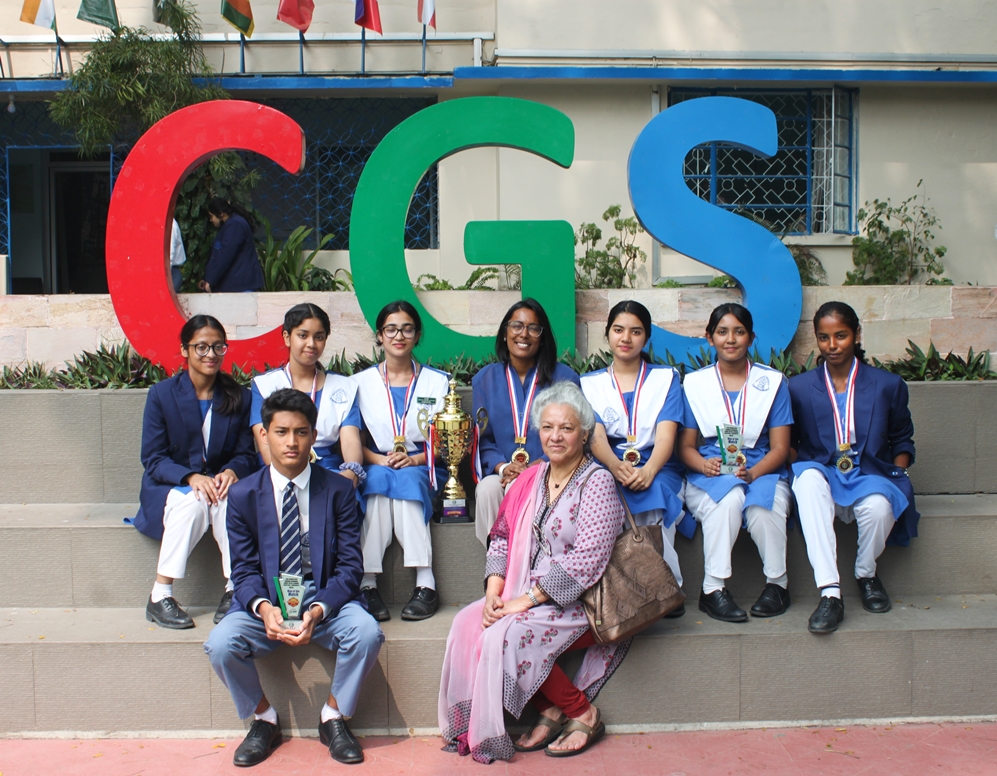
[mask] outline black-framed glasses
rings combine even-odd
[[[226,343],[218,343],[211,345],[204,343],[186,344],[187,349],[192,347],[197,356],[202,357],[208,355],[209,351],[213,351],[215,355],[221,356],[225,355],[229,347]]]
[[[541,336],[543,332],[543,327],[538,324],[525,324],[521,321],[515,320],[507,322],[507,329],[515,335],[519,335],[526,331],[530,337],[536,338]]]
[[[414,338],[416,334],[416,329],[413,325],[408,325],[400,327],[393,325],[389,325],[382,328],[381,331],[382,335],[389,339],[394,339],[400,335],[405,338],[408,339]]]

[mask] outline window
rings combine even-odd
[[[855,92],[836,87],[823,90],[710,90],[677,88],[669,91],[669,105],[705,96],[728,96],[751,100],[770,108],[776,115],[778,131],[778,150],[775,156],[767,159],[725,143],[711,143],[694,148],[686,158],[685,177],[690,189],[710,203],[756,220],[777,234],[854,233],[854,112]]]

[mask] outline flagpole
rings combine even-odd
[[[365,56],[366,32],[366,28],[362,26],[361,29],[361,74],[365,74]]]
[[[422,73],[425,74],[426,72],[426,57],[427,35],[427,25],[423,22],[422,29]]]

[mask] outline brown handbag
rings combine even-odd
[[[580,597],[594,638],[597,643],[613,643],[633,636],[656,622],[665,615],[683,604],[685,597],[670,568],[662,557],[663,545],[661,525],[637,526],[621,492],[620,498],[629,525],[617,537],[609,563],[601,579]]]

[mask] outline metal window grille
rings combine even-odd
[[[776,114],[778,134],[778,152],[768,160],[726,143],[716,142],[698,146],[687,155],[684,170],[687,184],[694,193],[713,204],[756,220],[778,234],[850,233],[854,231],[853,207],[854,191],[854,108],[855,92],[837,87],[823,90],[738,90],[672,89],[669,93],[669,105],[710,95],[734,96],[763,104]]]
[[[309,240],[316,246],[321,235],[334,234],[327,250],[348,250],[349,223],[354,193],[367,159],[386,134],[405,119],[435,102],[435,98],[397,98],[317,99],[279,98],[260,101],[288,114],[303,127],[306,139],[306,167],[299,176],[291,175],[267,160],[252,154],[246,156],[247,166],[259,170],[262,182],[253,190],[253,203],[271,222],[275,239],[285,239],[296,227],[304,225],[315,229]],[[435,164],[424,176],[411,200],[405,232],[405,247],[411,249],[438,248],[438,174]]]

